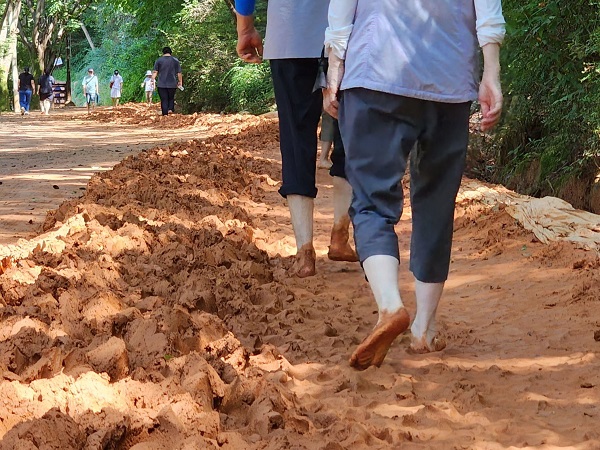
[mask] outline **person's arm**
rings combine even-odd
[[[482,49],[484,60],[484,69],[479,91],[479,100],[481,107],[482,118],[480,126],[482,131],[491,130],[498,122],[502,113],[503,99],[500,81],[500,47],[505,35],[505,22],[502,13],[501,0],[474,0],[476,15],[477,38]]]
[[[175,58],[176,63],[177,79],[177,87],[180,88],[183,86],[182,79],[182,71],[181,64],[179,60]]]
[[[160,69],[159,65],[160,57],[159,59],[155,61],[151,77],[153,81],[156,80],[157,77]]]
[[[481,48],[490,43],[502,44],[505,34],[505,21],[502,12],[501,0],[474,0],[474,4],[476,13],[476,21],[477,37]]]
[[[327,87],[323,92],[323,104],[325,111],[335,118],[338,118],[338,94],[344,72],[344,62],[346,55],[347,44],[352,31],[358,0],[331,0],[330,2],[328,15],[329,25],[325,33],[325,47],[328,58]]]
[[[345,59],[347,46],[348,41],[352,31],[358,0],[331,0],[329,5],[328,16],[329,25],[325,32],[325,46],[326,54],[330,55],[333,52],[339,59]]]
[[[34,79],[33,78],[32,76],[31,83],[31,88],[32,92],[36,92],[36,88]]]
[[[500,81],[500,67],[499,56],[500,44],[496,43],[489,43],[482,47],[484,58],[484,69],[479,91],[479,101],[481,108],[482,118],[480,126],[481,131],[487,131],[493,128],[498,122],[501,115],[503,103],[503,98]]]
[[[238,42],[236,48],[239,57],[249,63],[258,63],[262,62],[263,47],[262,38],[255,28],[253,15],[255,4],[255,0],[236,0],[235,5],[236,10],[237,26]]]

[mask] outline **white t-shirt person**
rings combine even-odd
[[[98,98],[98,78],[94,74],[94,72],[92,68],[88,69],[88,74],[84,78],[82,82],[83,92],[86,98],[86,102],[88,106],[97,104]]]
[[[111,98],[120,98],[121,96],[121,92],[123,83],[123,79],[122,77],[117,70],[115,70],[113,75],[112,75],[110,80],[111,86]]]

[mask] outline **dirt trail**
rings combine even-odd
[[[185,127],[201,129],[207,137],[142,152],[91,178],[83,197],[66,202],[44,221],[47,234],[9,249],[13,257],[3,259],[0,278],[0,449],[35,448],[78,449],[392,449],[600,449],[600,372],[599,261],[596,253],[575,249],[571,243],[541,244],[499,205],[486,205],[467,195],[459,197],[451,274],[439,313],[449,345],[443,352],[427,355],[407,354],[407,335],[396,341],[382,367],[357,373],[346,364],[351,351],[376,321],[375,305],[358,264],[329,262],[325,257],[332,218],[330,178],[320,170],[316,218],[317,276],[303,280],[286,276],[294,243],[285,203],[277,194],[280,167],[275,119],[236,116],[198,116],[186,120]],[[406,267],[411,214],[407,203],[407,212],[398,226],[402,251],[401,288],[406,305],[414,313],[413,283]],[[156,121],[142,125],[148,115],[133,110],[124,126],[158,133],[166,124]],[[102,113],[84,125],[92,128],[112,118]]]
[[[34,236],[49,210],[56,208],[66,199],[80,196],[91,176],[95,173],[108,170],[126,157],[162,143],[201,137],[206,131],[197,126],[189,127],[189,121],[180,116],[176,116],[165,122],[162,128],[149,128],[143,125],[128,126],[131,108],[127,106],[117,111],[100,107],[94,114],[96,121],[85,120],[87,113],[85,109],[54,110],[50,116],[42,116],[37,110],[26,117],[4,112],[0,117],[0,188],[0,244],[14,243],[16,238]],[[156,105],[152,108],[143,108],[145,125],[160,122]]]

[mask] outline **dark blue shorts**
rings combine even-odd
[[[94,94],[86,93],[86,102],[87,104],[94,103],[98,103],[98,94]]]

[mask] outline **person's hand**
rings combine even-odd
[[[335,55],[333,52],[330,52],[328,60],[327,83],[327,88],[323,90],[323,107],[326,112],[336,119],[338,118],[338,110],[339,106],[338,95],[345,68],[345,64],[344,60]]]
[[[484,73],[479,90],[479,100],[481,107],[482,118],[480,126],[482,132],[490,130],[498,123],[501,115],[503,104],[503,97],[499,78],[498,74],[488,75]]]
[[[481,106],[482,119],[480,126],[481,131],[485,132],[493,128],[498,122],[501,115],[503,103],[503,97],[500,82],[500,69],[499,56],[500,46],[496,43],[489,43],[482,47],[484,58],[484,69],[482,79],[479,90],[479,102]]]
[[[262,38],[255,28],[253,16],[243,16],[237,13],[237,28],[238,40],[236,50],[239,57],[246,62],[251,63],[261,63],[262,61],[263,47]]]
[[[236,48],[238,56],[247,63],[261,63],[262,61],[263,48],[262,39],[259,33],[253,28],[252,29],[240,32],[238,32],[238,42]]]

